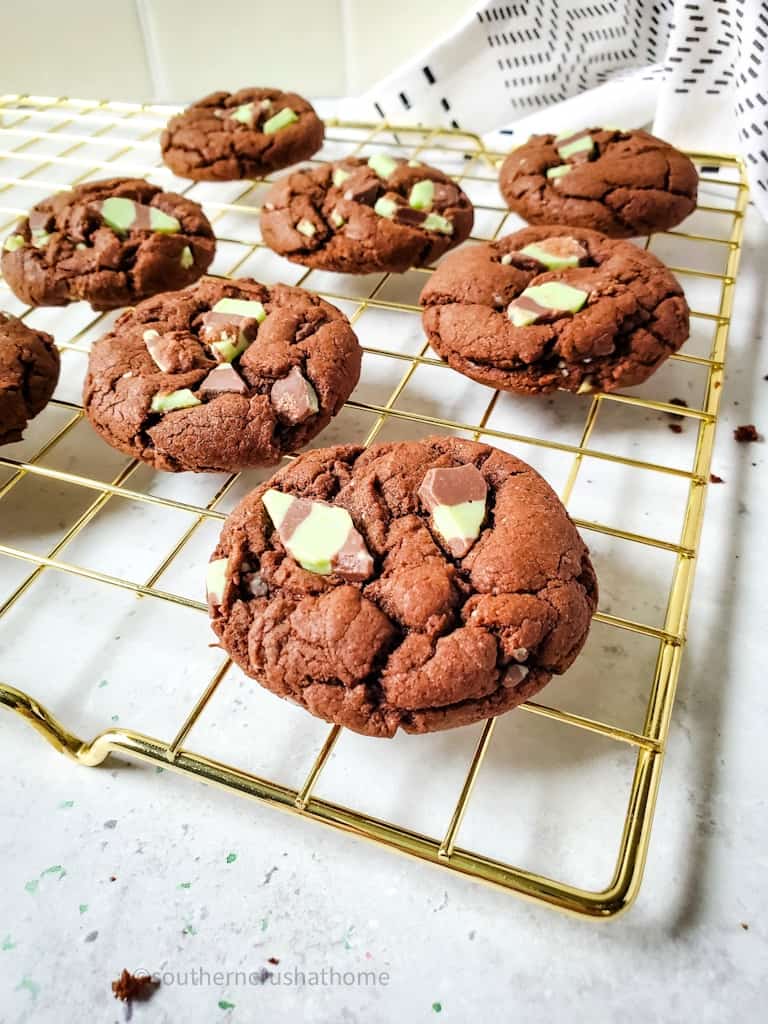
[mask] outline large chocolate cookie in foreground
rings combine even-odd
[[[161,291],[184,287],[199,278],[211,264],[216,246],[212,229],[199,204],[174,193],[166,192],[142,179],[119,178],[88,182],[38,202],[5,241],[2,256],[2,272],[16,297],[34,306],[59,306],[85,299],[97,311],[129,305]]]
[[[580,131],[534,136],[509,154],[501,168],[500,188],[507,205],[531,224],[565,224],[598,230],[612,237],[632,237],[669,229],[692,213],[696,205],[698,181],[696,170],[689,158],[666,142],[641,130],[623,131],[616,129],[592,128]]]
[[[523,229],[498,241],[465,248],[445,259],[422,290],[423,322],[433,348],[456,370],[490,387],[525,393],[546,393],[557,389],[577,392],[608,391],[642,383],[689,337],[689,309],[678,281],[657,257],[633,244],[580,228],[552,226]]]
[[[302,289],[281,285],[267,287],[252,280],[205,277],[183,291],[161,294],[124,313],[91,351],[83,401],[92,425],[110,445],[163,470],[227,471],[272,464],[308,442],[337,414],[358,381],[362,351],[347,319],[337,308]]]
[[[597,601],[597,583],[586,547],[556,494],[532,468],[513,456],[489,446],[452,437],[433,437],[422,441],[320,449],[305,453],[242,500],[227,520],[207,571],[207,592],[213,627],[223,647],[243,670],[278,695],[290,699],[321,718],[373,736],[391,736],[399,729],[418,734],[471,723],[516,707],[569,667],[583,646]]]

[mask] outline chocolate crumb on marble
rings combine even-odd
[[[689,337],[689,309],[679,282],[657,257],[633,244],[581,228],[554,226],[525,228],[494,242],[468,246],[446,257],[427,282],[420,296],[425,330],[434,349],[454,369],[490,387],[531,394],[564,390],[583,395],[641,384]],[[553,261],[553,244],[565,238],[574,243],[577,263],[562,263],[562,253]]]
[[[756,442],[761,438],[754,424],[739,425],[733,432],[735,440],[740,443],[745,443]]]
[[[45,408],[57,385],[60,369],[60,357],[51,335],[29,327],[19,319],[0,310],[0,445],[20,441],[28,421],[37,415]]]
[[[353,157],[290,173],[275,183],[265,197],[260,216],[263,239],[270,248],[294,262],[325,270],[358,274],[380,271],[402,272],[411,267],[428,265],[467,238],[473,225],[473,207],[464,192],[449,177],[433,167],[379,153],[368,159]]]
[[[93,426],[110,445],[161,470],[234,471],[252,466],[270,465],[310,441],[339,411],[359,379],[361,349],[347,318],[336,307],[301,289],[284,285],[266,286],[252,280],[205,277],[185,290],[157,295],[123,314],[91,351],[84,390],[84,407]],[[309,410],[273,398],[275,384],[299,377],[313,404]]]
[[[721,484],[725,482],[723,478],[711,472],[709,478],[710,483],[715,484]]]
[[[566,137],[549,134],[535,135],[507,156],[500,171],[500,188],[507,205],[531,224],[565,224],[598,230],[611,237],[626,238],[666,230],[678,224],[696,209],[698,178],[695,167],[689,158],[666,142],[642,130],[625,131],[611,128],[589,128]]]
[[[161,291],[182,288],[202,276],[214,258],[215,242],[212,229],[199,204],[174,193],[166,192],[142,179],[116,178],[88,182],[39,201],[3,243],[2,272],[16,297],[33,306],[61,306],[78,300],[88,301],[95,310],[106,310],[129,305]]]
[[[679,434],[683,432],[683,428],[681,424],[677,423],[668,423],[668,429],[674,433]]]
[[[256,178],[310,158],[323,145],[324,125],[309,102],[297,94],[272,88],[245,88],[233,93],[220,91],[204,97],[170,120],[161,137],[161,149],[164,162],[179,176],[196,180],[219,181]]]
[[[124,968],[121,975],[111,986],[115,999],[125,1002],[140,1001],[147,1001],[159,986],[159,981],[147,974],[135,975]]]
[[[304,707],[314,715],[371,736],[390,737],[398,730],[420,733],[472,723],[516,707],[569,667],[583,646],[597,602],[597,583],[586,547],[556,494],[532,468],[509,453],[455,437],[433,437],[418,441],[315,449],[302,455],[244,498],[228,518],[208,568],[207,585],[212,625],[222,647],[247,674],[278,695]],[[372,562],[353,579],[329,566],[329,552],[343,543],[351,524]],[[324,544],[325,533],[308,527],[307,506],[331,506],[339,515],[335,542]],[[473,500],[484,506],[457,521],[468,543],[457,552],[452,542],[452,520],[434,516],[435,507],[456,509]],[[280,508],[287,514],[302,501],[301,520],[284,540]],[[304,528],[300,550],[290,546]],[[435,480],[436,470],[459,475]],[[254,572],[258,574],[259,590],[250,587]]]

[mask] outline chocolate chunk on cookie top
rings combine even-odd
[[[51,397],[58,381],[60,366],[59,353],[50,334],[27,327],[22,321],[0,310],[0,445],[21,440],[28,421],[42,411]]]
[[[257,177],[309,158],[321,147],[324,136],[324,125],[308,102],[296,94],[268,88],[246,88],[234,93],[216,92],[198,101],[170,121],[161,138],[162,159],[177,175],[197,180],[217,181]]]
[[[326,270],[353,273],[384,271],[402,272],[412,266],[427,265],[468,237],[473,223],[473,208],[464,192],[442,172],[415,161],[406,161],[381,153],[368,158],[350,158],[290,174],[275,184],[266,196],[260,217],[263,238],[274,251],[293,261]]]
[[[679,223],[693,211],[696,204],[698,180],[695,167],[688,157],[667,143],[643,131],[623,131],[611,128],[569,129],[559,135],[535,135],[508,155],[500,172],[500,187],[507,205],[532,224],[565,224],[595,229],[613,237],[630,237],[668,229]]]
[[[558,389],[578,392],[609,391],[643,383],[670,354],[678,350],[689,335],[689,309],[678,281],[656,257],[628,241],[614,239],[582,228],[550,226],[527,228],[492,243],[471,246],[449,256],[431,276],[421,294],[424,326],[433,347],[454,369],[490,387],[527,393],[543,393]]]
[[[63,305],[83,299],[99,311],[131,304],[160,291],[184,287],[203,275],[214,257],[215,243],[212,228],[199,205],[174,193],[168,193],[141,179],[117,178],[83,184],[39,202],[5,241],[2,256],[2,272],[17,297],[32,305]]]
[[[241,501],[227,520],[207,570],[205,583],[213,628],[221,644],[243,670],[267,688],[324,719],[372,736],[392,736],[399,728],[416,734],[466,724],[507,711],[539,691],[554,674],[565,672],[583,646],[597,601],[597,584],[587,550],[563,506],[547,484],[525,462],[491,447],[453,437],[433,437],[422,441],[319,449],[304,453]]]
[[[157,295],[121,315],[110,332],[92,347],[84,392],[84,404],[93,427],[113,446],[162,470],[227,471],[276,463],[280,457],[301,447],[326,426],[348,398],[359,377],[362,351],[346,317],[330,304],[298,288],[278,285],[269,288],[249,279],[231,280],[205,277],[182,291]]]

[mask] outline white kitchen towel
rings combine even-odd
[[[490,2],[475,3],[454,30],[358,98],[343,101],[345,117],[380,117],[399,124],[427,123],[466,128],[484,134],[507,126],[522,141],[530,132],[560,130],[605,122],[631,127],[653,122],[656,133],[683,148],[741,153],[747,163],[754,201],[768,219],[768,0],[525,0],[508,4]]]

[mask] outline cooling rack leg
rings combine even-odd
[[[34,729],[56,750],[83,764],[94,766],[103,763],[110,751],[109,746],[97,740],[90,744],[83,741],[67,730],[50,712],[31,696],[6,684],[0,683],[0,704],[19,714]]]

